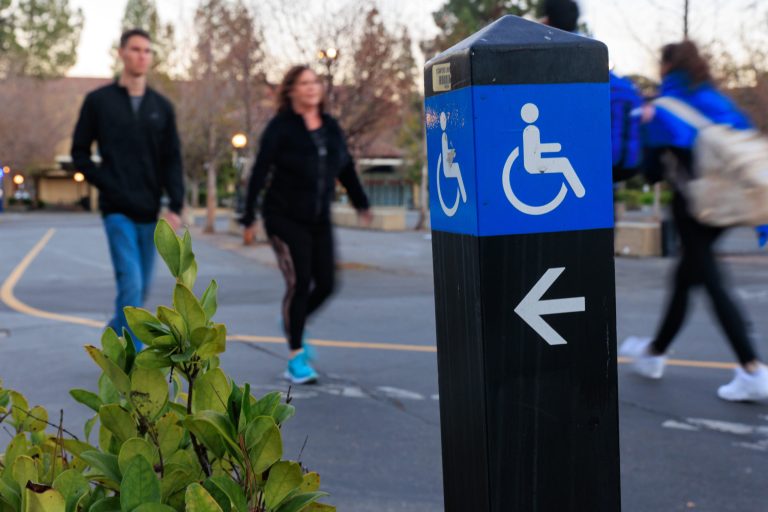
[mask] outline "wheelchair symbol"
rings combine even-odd
[[[442,209],[446,216],[450,217],[454,216],[458,209],[460,201],[466,203],[467,197],[459,164],[453,161],[456,153],[455,149],[449,149],[448,137],[446,132],[447,124],[447,118],[445,113],[440,113],[440,125],[442,130],[441,153],[438,158],[436,174],[436,183],[439,201]],[[455,202],[452,207],[448,207],[443,198],[440,183],[441,169],[446,178],[456,178],[458,185]]]
[[[538,127],[534,125],[539,116],[538,107],[532,103],[526,103],[521,110],[521,117],[528,124],[523,133],[523,167],[530,174],[562,174],[567,182],[562,184],[556,196],[550,201],[542,205],[535,206],[527,204],[518,198],[513,192],[510,180],[512,166],[519,157],[519,147],[515,147],[506,160],[503,170],[502,177],[503,189],[508,200],[517,210],[529,215],[544,215],[556,209],[566,197],[568,190],[566,183],[571,187],[578,198],[584,197],[586,191],[567,157],[542,158],[543,153],[557,153],[561,151],[561,145],[557,143],[542,143],[540,139],[540,132]]]

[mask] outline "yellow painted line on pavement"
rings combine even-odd
[[[387,350],[394,351],[419,352],[436,353],[436,347],[429,345],[397,344],[391,343],[364,342],[310,339],[312,344],[318,346],[342,348],[361,349]],[[286,344],[285,338],[279,337],[262,336],[240,335],[232,335],[227,339],[234,341],[249,343],[261,343]]]
[[[26,304],[15,297],[14,292],[15,287],[30,265],[48,243],[55,233],[55,229],[51,228],[45,234],[22,260],[5,281],[0,289],[0,300],[13,310],[31,316],[55,321],[82,325],[100,328],[104,327],[103,323],[91,319],[49,312],[35,308]]]
[[[75,324],[101,329],[105,327],[104,323],[92,319],[44,311],[25,304],[14,296],[14,289],[30,265],[45,247],[56,232],[52,227],[46,233],[28,253],[11,273],[0,288],[0,300],[13,310],[31,316],[59,322]],[[432,345],[425,345],[348,341],[312,339],[312,343],[317,346],[352,349],[384,350],[406,352],[436,353],[437,349]],[[736,364],[723,362],[668,359],[666,365],[682,367],[725,370],[736,368]],[[286,344],[284,337],[233,334],[227,337],[229,341],[248,343]],[[618,364],[629,364],[631,360],[624,357],[618,357]]]

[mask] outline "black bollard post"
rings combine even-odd
[[[446,511],[619,512],[620,496],[613,242],[613,218],[607,49],[602,43],[508,15],[429,61],[425,67],[426,119],[437,326],[439,384]]]

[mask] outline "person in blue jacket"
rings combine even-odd
[[[644,171],[651,182],[674,176],[671,181],[674,191],[672,210],[682,247],[682,253],[672,284],[672,292],[662,321],[654,338],[631,337],[624,342],[619,353],[634,359],[634,368],[642,376],[658,379],[662,377],[668,349],[683,325],[688,308],[690,292],[695,286],[703,286],[711,299],[716,316],[740,363],[731,382],[718,388],[718,397],[731,401],[748,401],[768,398],[768,370],[760,361],[750,340],[744,315],[724,286],[724,277],[712,248],[724,229],[699,223],[688,211],[684,187],[685,178],[693,177],[692,148],[697,135],[696,129],[661,106],[648,106],[643,114],[646,122],[643,127],[644,151]],[[746,116],[736,108],[733,102],[714,87],[707,63],[693,42],[685,41],[665,46],[662,50],[661,69],[662,81],[660,95],[672,97],[688,104],[716,123],[729,125],[736,129],[748,129],[752,127]]]

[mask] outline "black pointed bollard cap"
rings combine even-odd
[[[606,46],[598,41],[572,33],[564,31],[508,14],[430,60],[425,67],[425,89],[427,97],[444,92],[474,85],[530,84],[608,82],[608,52]]]

